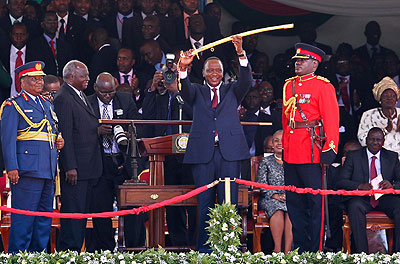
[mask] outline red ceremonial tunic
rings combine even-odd
[[[322,150],[322,155],[327,154],[333,151],[336,155],[337,151],[339,136],[339,111],[338,104],[334,87],[330,83],[326,78],[312,74],[302,76],[296,76],[286,80],[283,90],[283,110],[282,114],[283,136],[284,160],[289,163],[298,164],[312,163],[311,154],[311,140],[310,135],[306,128],[299,128],[293,129],[288,125],[291,118],[295,121],[303,121],[299,111],[295,104],[295,98],[309,121],[321,119],[323,124],[324,129],[326,136],[326,140]],[[320,163],[320,153],[314,139],[313,150],[313,163]],[[292,87],[293,79],[295,82],[295,96],[292,92]],[[317,127],[315,132],[320,133]]]

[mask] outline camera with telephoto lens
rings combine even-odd
[[[168,84],[172,83],[176,80],[177,76],[177,73],[175,69],[174,68],[174,63],[175,55],[173,54],[168,53],[167,55],[166,53],[166,61],[161,70],[163,77],[164,82],[168,83]],[[163,95],[168,91],[162,81],[157,84],[161,87],[163,87],[163,89],[159,91],[160,96],[161,95]]]
[[[113,129],[115,139],[119,146],[120,145],[127,145],[128,143],[128,139],[124,132],[124,131],[121,125],[115,125]]]

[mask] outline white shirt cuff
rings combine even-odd
[[[188,75],[187,70],[183,71],[180,71],[179,73],[180,79],[185,79],[187,76]]]
[[[245,67],[249,66],[248,65],[248,61],[247,57],[243,58],[244,59],[239,58],[239,60],[240,66]]]

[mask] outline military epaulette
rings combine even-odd
[[[327,83],[330,83],[330,80],[324,77],[320,76],[316,76],[316,78],[323,81]]]
[[[285,80],[285,82],[289,82],[292,81],[292,80],[297,78],[299,76],[295,76],[290,78],[289,78]]]
[[[26,93],[21,93],[21,94],[25,101],[29,101],[29,98]]]

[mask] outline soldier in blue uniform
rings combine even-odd
[[[14,70],[21,82],[22,92],[4,102],[0,108],[1,124],[1,139],[3,143],[2,148],[6,170],[11,184],[12,202],[13,208],[35,211],[53,212],[54,183],[57,161],[57,149],[61,149],[64,145],[64,141],[61,136],[57,137],[56,118],[50,102],[40,96],[44,85],[43,76],[45,75],[43,71],[44,63],[40,61],[33,61],[19,67]],[[41,251],[46,249],[50,234],[52,218],[12,214],[8,253],[16,253],[27,250],[28,252]]]

